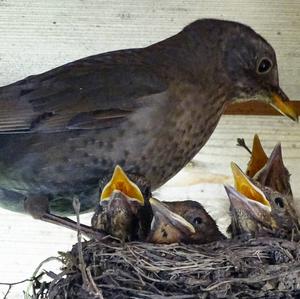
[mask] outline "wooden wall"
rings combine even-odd
[[[234,20],[248,24],[264,36],[276,50],[278,60],[281,85],[285,92],[294,100],[300,100],[300,0],[277,1],[271,0],[254,0],[250,1],[240,0],[177,0],[152,1],[114,0],[110,1],[98,0],[0,0],[0,85],[5,85],[29,75],[38,73],[75,59],[101,52],[124,48],[145,46],[176,33],[184,26],[198,18],[218,18]],[[286,163],[292,174],[292,181],[296,197],[300,197],[300,140],[299,125],[281,117],[253,117],[225,116],[221,121],[214,135],[193,162],[158,192],[162,199],[181,199],[192,198],[202,201],[223,228],[228,222],[227,203],[222,184],[232,182],[229,165],[232,159],[244,167],[248,157],[246,152],[235,146],[236,137],[244,137],[249,143],[254,133],[259,133],[269,153],[276,142],[282,141]],[[28,217],[0,210],[0,282],[19,280],[30,276],[36,266],[42,259],[55,254],[57,250],[68,249],[75,240],[75,234],[46,224],[42,224]],[[20,286],[9,298],[23,298]],[[6,290],[0,287],[0,297]],[[84,217],[88,223],[90,215]]]

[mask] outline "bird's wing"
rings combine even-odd
[[[6,134],[40,132],[59,132],[68,130],[87,129],[99,129],[116,125],[130,114],[143,105],[143,101],[149,96],[164,92],[167,88],[166,84],[157,73],[153,71],[150,65],[146,65],[141,58],[141,49],[112,52],[89,57],[67,64],[39,75],[29,77],[13,84],[0,88],[0,134]]]

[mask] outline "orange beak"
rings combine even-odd
[[[298,116],[297,112],[294,107],[293,107],[289,101],[289,99],[285,94],[279,87],[277,90],[272,90],[269,97],[268,102],[271,106],[275,108],[277,111],[293,120],[293,121],[298,122]]]

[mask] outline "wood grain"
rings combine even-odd
[[[300,1],[290,0],[283,1],[263,0],[184,0],[180,1],[172,0],[159,1],[153,0],[134,1],[104,0],[53,0],[49,1],[37,0],[0,0],[0,87],[30,75],[40,73],[73,60],[90,55],[123,48],[143,47],[168,37],[176,33],[189,23],[200,18],[218,18],[238,21],[249,25],[267,39],[276,51],[279,69],[280,85],[291,99],[300,99]],[[285,161],[292,175],[291,179],[296,197],[300,198],[300,126],[284,118],[276,116],[263,117],[251,116],[224,116],[208,143],[189,165],[160,190],[157,196],[163,200],[194,199],[202,202],[224,229],[228,223],[228,205],[222,183],[232,183],[229,163],[233,160],[244,168],[249,157],[247,153],[235,145],[236,137],[244,137],[249,144],[255,132],[259,134],[268,153],[278,141],[282,141]],[[30,277],[39,262],[50,255],[56,255],[58,250],[68,250],[76,240],[76,234],[49,224],[41,223],[28,217],[0,209],[0,282],[15,281]],[[22,291],[27,285],[17,286],[8,298],[24,298]],[[244,106],[237,113],[259,113],[250,109],[263,109]],[[0,285],[0,297],[4,296],[6,289]],[[85,223],[89,223],[90,215],[84,215]],[[264,114],[271,113],[269,108],[263,108]]]
[[[293,99],[300,99],[300,86],[299,82],[300,72],[300,1],[290,0],[281,1],[265,0],[228,0],[224,1],[216,0],[187,0],[179,1],[175,0],[155,1],[150,0],[138,1],[128,0],[124,1],[88,0],[53,0],[49,1],[35,0],[28,1],[22,0],[0,0],[0,86],[33,74],[39,73],[73,60],[93,54],[124,48],[143,47],[168,37],[178,32],[186,25],[199,18],[215,18],[233,20],[247,24],[266,38],[276,51],[279,69],[280,86]]]

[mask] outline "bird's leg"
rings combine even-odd
[[[63,217],[55,215],[50,213],[47,213],[42,216],[41,220],[51,223],[66,227],[67,228],[76,231],[78,230],[78,226],[76,222],[66,217]],[[83,234],[90,238],[99,239],[99,240],[106,236],[106,234],[89,226],[82,224],[80,224],[80,229],[82,233]]]
[[[46,196],[30,196],[25,199],[24,204],[24,210],[34,218],[47,222],[65,227],[72,230],[77,231],[78,227],[77,223],[69,218],[56,215],[50,213],[48,197]],[[80,224],[80,229],[83,234],[91,238],[101,239],[107,235],[102,232],[84,224]]]

